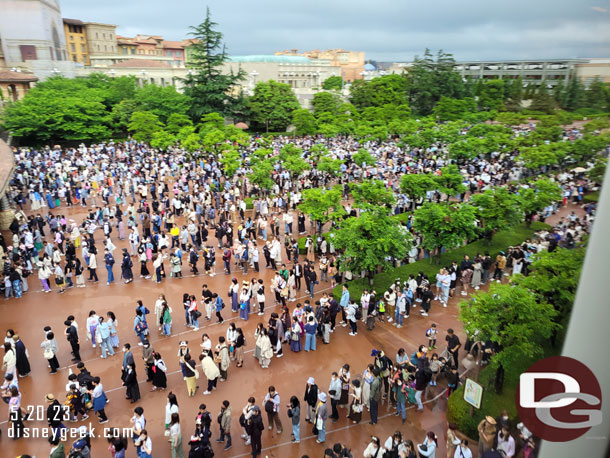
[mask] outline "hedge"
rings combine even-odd
[[[546,223],[534,222],[528,228],[524,222],[512,228],[497,232],[493,238],[492,243],[488,244],[486,240],[481,239],[461,247],[442,254],[440,264],[433,262],[428,258],[379,273],[374,278],[374,289],[380,294],[387,289],[397,278],[405,282],[411,274],[416,275],[421,271],[432,279],[441,267],[450,265],[453,260],[459,261],[466,255],[473,257],[488,250],[493,259],[501,251],[505,250],[510,246],[518,245],[531,238],[535,232],[551,228]],[[364,288],[371,289],[367,282],[366,286],[361,278],[350,282],[348,286],[351,297],[359,298]],[[335,297],[339,300],[342,290],[342,286],[338,285],[334,290]]]
[[[585,195],[583,199],[585,203],[596,203],[599,201],[599,197],[600,191],[596,191]]]
[[[488,366],[480,371],[479,382],[483,387],[483,395],[480,409],[474,409],[472,417],[470,414],[470,405],[463,400],[465,385],[463,384],[451,395],[448,401],[447,412],[447,421],[456,424],[458,430],[470,438],[478,440],[478,432],[477,428],[480,421],[488,415],[496,418],[503,410],[507,410],[512,424],[516,424],[517,422],[512,423],[518,416],[515,402],[516,384],[511,384],[505,383],[502,394],[498,395],[494,390],[494,381],[495,371],[492,367]]]

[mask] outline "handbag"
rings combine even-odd
[[[298,333],[292,333],[291,336],[291,340],[294,341],[299,341],[300,339],[300,337]]]
[[[45,349],[43,353],[43,357],[48,360],[52,359],[55,355],[52,349],[48,348],[46,349]]]

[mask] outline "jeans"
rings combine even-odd
[[[293,423],[292,428],[294,439],[297,442],[301,441],[300,440],[300,424],[294,425]]]
[[[107,271],[108,279],[107,277],[107,282],[110,283],[114,282],[114,277],[112,269],[112,266],[108,266],[108,264],[106,267]]]
[[[325,440],[326,433],[325,429],[325,425],[326,421],[323,421],[322,428],[321,427],[318,431],[318,441],[320,442],[324,442]],[[315,421],[317,422],[317,418]]]
[[[315,334],[312,334],[306,333],[305,346],[304,350],[307,351],[311,350],[315,351],[316,349],[316,339]]]
[[[395,323],[398,325],[403,325],[404,315],[401,313],[400,313],[398,309],[396,309],[395,316]]]
[[[376,424],[378,420],[378,405],[379,401],[378,400],[370,399],[370,411],[371,423]]]
[[[442,302],[447,303],[449,295],[449,286],[441,286],[442,294],[441,298]]]
[[[415,398],[417,403],[418,409],[419,410],[423,410],[423,406],[422,399],[423,390],[417,390],[415,394]]]
[[[397,411],[401,416],[404,421],[406,418],[405,402],[397,402]]]
[[[106,337],[108,338],[103,339],[100,345],[102,349],[102,358],[106,358],[107,351],[109,355],[112,356],[114,355],[114,350],[113,352],[112,346],[110,342],[110,337]]]
[[[169,336],[171,333],[171,323],[164,323],[162,327],[163,333],[164,335]]]
[[[225,436],[227,441],[225,447],[229,447],[232,445],[232,441],[231,437],[230,432],[225,432],[221,427],[220,430],[220,440],[224,442]]]
[[[314,294],[315,282],[309,282],[308,288],[309,290],[310,296],[312,299],[314,298]]]
[[[194,318],[191,314],[192,326],[193,324],[194,328],[199,328],[199,323],[198,319]]]
[[[147,341],[146,336],[144,333],[137,333],[137,335],[140,339],[142,343],[145,343]]]
[[[189,309],[185,309],[185,321],[187,326],[191,324],[191,320],[189,311],[187,310]]]

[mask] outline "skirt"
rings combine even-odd
[[[342,389],[341,394],[341,396],[339,400],[338,405],[346,405],[348,402],[349,389]]]
[[[154,387],[161,388],[166,388],[167,386],[167,380],[165,372],[164,372],[157,367],[154,368],[154,373],[152,383]]]
[[[290,339],[290,349],[294,352],[300,352],[302,348],[301,337],[299,334],[299,339],[297,340]]]
[[[257,345],[256,344],[254,351],[254,356],[256,359],[260,359],[261,357],[261,348]]]
[[[362,411],[358,412],[357,413],[354,409],[355,405],[360,407],[361,408],[362,408],[360,404],[355,404],[355,402],[351,402],[353,403],[350,406],[350,411],[348,416],[351,420],[356,422],[360,422],[362,418]]]
[[[187,392],[189,396],[194,396],[196,391],[196,377],[194,376],[192,377],[186,377],[185,379],[187,387]]]

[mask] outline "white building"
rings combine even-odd
[[[66,48],[63,22],[59,6],[56,0],[0,0],[0,41],[6,67],[18,67],[31,71],[42,80],[55,74],[61,74],[67,77],[74,77],[76,66],[69,58]]]

